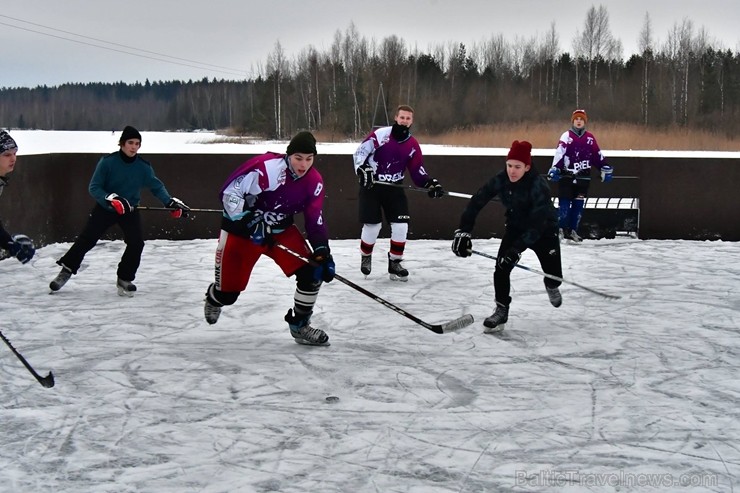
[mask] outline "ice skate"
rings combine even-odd
[[[566,237],[566,238],[571,240],[575,242],[581,242],[584,240],[577,234],[576,230],[572,229],[572,231],[571,229]]]
[[[63,266],[61,270],[57,276],[50,282],[49,286],[52,292],[56,292],[60,289],[68,282],[72,275],[72,271],[65,266]]]
[[[360,266],[361,273],[367,276],[371,273],[372,267],[372,255],[368,255],[362,254],[361,257],[361,268]]]
[[[120,296],[133,297],[137,289],[135,285],[130,281],[128,281],[118,278],[117,283],[118,295]]]
[[[390,252],[388,255],[388,271],[390,279],[405,282],[408,280],[408,272],[401,263],[403,259],[390,259]]]
[[[484,320],[484,327],[485,325],[484,333],[490,334],[499,332],[504,330],[506,322],[508,321],[508,317],[509,307],[497,302],[496,305],[496,309],[493,314]]]
[[[560,307],[562,304],[562,297],[558,287],[550,288],[546,286],[546,290],[550,303],[555,307]]]
[[[310,325],[310,316],[300,317],[294,314],[292,309],[287,312],[284,320],[289,323],[290,332],[296,343],[305,345],[324,346],[329,346],[328,336],[323,330],[315,328]]]
[[[211,325],[215,324],[218,320],[220,316],[223,305],[215,300],[212,295],[214,284],[210,284],[206,292],[205,297],[204,312],[205,320]]]

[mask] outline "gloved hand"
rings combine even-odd
[[[452,251],[458,256],[463,257],[467,257],[472,255],[472,242],[470,233],[458,229],[454,232],[454,236],[452,246]]]
[[[503,255],[499,255],[498,260],[498,266],[505,270],[512,270],[515,265],[517,264],[521,257],[521,252],[514,248],[509,248]]]
[[[273,239],[271,226],[265,222],[261,218],[255,222],[249,229],[249,234],[252,241],[258,245],[272,245],[274,241]]]
[[[170,201],[166,205],[167,208],[175,209],[170,212],[170,215],[174,218],[188,218],[188,211],[190,211],[190,207],[189,207],[183,202],[181,200],[174,197],[171,197]]]
[[[31,239],[24,235],[16,235],[12,237],[12,241],[7,243],[7,248],[11,256],[15,257],[23,264],[29,262],[33,257],[35,253],[35,247]]]
[[[555,167],[551,167],[548,172],[547,177],[548,181],[554,182],[558,182],[559,181],[561,176],[561,172],[559,168]]]
[[[428,196],[431,198],[439,198],[444,196],[444,191],[440,183],[435,178],[431,178],[423,185],[428,191]]]
[[[317,281],[331,282],[335,276],[335,263],[331,254],[328,246],[320,246],[312,254],[311,259],[317,264],[314,270],[314,279]]]
[[[121,197],[114,193],[111,193],[104,198],[111,203],[110,204],[113,208],[119,215],[123,215],[127,213],[130,213],[133,209],[129,203],[125,198]]]
[[[601,168],[601,181],[605,183],[609,183],[612,179],[613,169],[612,167],[607,165],[603,165]]]
[[[358,180],[360,185],[361,186],[366,189],[371,189],[375,182],[374,173],[372,168],[369,164],[365,163],[360,166],[357,169]]]

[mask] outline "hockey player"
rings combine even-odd
[[[410,106],[402,105],[397,108],[394,125],[376,129],[367,136],[354,153],[354,168],[360,184],[359,197],[359,219],[362,224],[360,248],[361,258],[361,272],[366,276],[370,274],[372,267],[372,253],[381,229],[383,213],[390,224],[391,231],[390,248],[388,255],[388,272],[391,280],[407,281],[409,273],[401,264],[408,235],[409,207],[403,187],[376,186],[376,182],[399,184],[403,182],[406,169],[410,174],[412,181],[418,186],[426,188],[430,197],[437,198],[444,196],[444,190],[438,181],[428,175],[423,165],[422,151],[417,141],[410,133],[410,128],[413,123],[414,111]]]
[[[316,140],[310,132],[300,132],[293,137],[288,146],[286,154],[268,153],[252,158],[241,165],[229,176],[221,189],[220,196],[224,208],[221,230],[215,258],[215,281],[207,289],[204,310],[205,320],[212,325],[218,321],[223,305],[232,305],[246,288],[255,264],[262,255],[270,257],[282,270],[286,276],[296,275],[296,286],[293,309],[289,309],[285,317],[292,336],[297,343],[311,345],[329,345],[327,334],[323,330],[310,326],[310,319],[322,283],[332,281],[335,275],[335,264],[330,253],[327,230],[323,218],[324,186],[322,176],[313,166],[316,153]],[[313,253],[294,222],[294,214],[303,213],[308,240],[313,248]],[[302,256],[312,258],[312,265],[277,246],[282,245]]]
[[[32,241],[26,235],[19,235],[11,236],[4,228],[0,221],[0,247],[7,252],[7,255],[17,258],[21,263],[25,264],[31,260],[36,252]],[[0,196],[4,188],[8,183],[8,175],[15,169],[18,148],[14,139],[4,129],[0,133]]]
[[[552,165],[547,176],[549,181],[558,182],[559,218],[559,235],[561,239],[565,238],[578,242],[583,241],[577,232],[587,197],[591,178],[591,168],[596,167],[600,172],[602,182],[609,182],[612,178],[613,168],[607,164],[594,136],[585,128],[588,118],[585,110],[578,109],[573,112],[571,117],[572,127],[561,135],[553,160]]]
[[[454,234],[452,250],[457,256],[468,257],[473,253],[471,235],[478,212],[497,195],[506,209],[506,229],[498,250],[497,261],[493,277],[496,304],[494,313],[484,321],[485,333],[500,332],[508,320],[509,308],[512,299],[510,295],[510,273],[528,247],[536,253],[544,272],[562,278],[562,271],[557,226],[557,214],[552,204],[548,183],[534,171],[531,161],[531,144],[526,141],[514,141],[507,156],[506,168],[492,178],[472,196],[461,217],[459,227]],[[545,288],[550,302],[555,307],[561,306],[562,298],[559,289],[560,282],[544,277]]]
[[[118,295],[132,297],[137,289],[133,282],[140,263],[144,244],[140,212],[136,209],[140,201],[142,188],[146,188],[167,207],[174,209],[171,213],[174,218],[186,217],[189,207],[180,200],[170,196],[164,185],[156,176],[150,163],[139,156],[138,152],[141,146],[141,135],[134,127],[126,126],[123,130],[119,140],[119,151],[107,155],[99,160],[88,187],[89,192],[96,202],[82,231],[68,251],[57,262],[62,268],[59,274],[51,281],[49,286],[52,291],[57,291],[65,285],[72,275],[77,273],[85,256],[112,225],[118,224],[122,230],[126,246],[117,269],[117,285]]]

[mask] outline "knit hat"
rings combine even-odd
[[[524,141],[514,141],[512,144],[507,156],[507,160],[516,160],[521,162],[528,166],[531,166],[531,152],[532,146],[530,142]]]
[[[10,150],[17,149],[17,145],[13,138],[9,135],[7,131],[3,130],[0,133],[0,153]]]
[[[572,114],[571,118],[571,122],[572,122],[578,117],[584,118],[583,119],[586,124],[588,121],[588,117],[584,109],[576,109]]]
[[[119,144],[122,145],[128,140],[133,139],[138,139],[140,142],[142,139],[141,135],[137,129],[131,126],[126,126],[123,130],[121,136],[119,140]]]
[[[290,155],[295,153],[312,154],[316,155],[317,154],[315,137],[308,131],[302,131],[295,135],[291,140],[287,148],[287,154]]]

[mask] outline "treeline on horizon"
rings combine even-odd
[[[690,19],[676,24],[660,47],[654,42],[647,13],[640,38],[641,53],[623,61],[621,43],[610,34],[606,9],[592,7],[573,43],[573,54],[561,50],[554,23],[545,37],[507,41],[500,34],[470,48],[460,43],[441,45],[428,52],[412,51],[395,35],[376,41],[361,37],[352,23],[343,34],[338,30],[328,52],[320,52],[311,46],[289,60],[278,41],[259,76],[244,80],[167,81],[136,83],[79,83],[48,87],[0,89],[0,126],[8,128],[60,130],[112,130],[130,124],[149,131],[201,129],[229,129],[234,132],[272,138],[285,138],[303,128],[328,133],[337,138],[362,136],[375,125],[391,123],[397,104],[411,104],[416,111],[415,130],[431,134],[492,124],[567,120],[573,108],[583,108],[599,122],[623,122],[655,127],[701,128],[735,136],[740,128],[740,54],[712,46],[705,30],[695,31]]]

